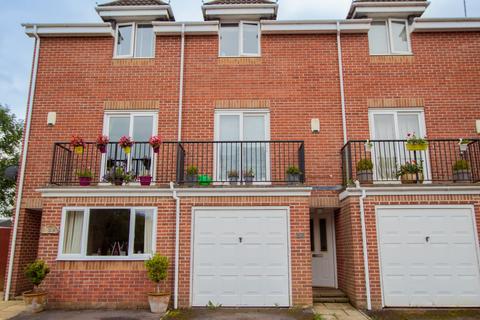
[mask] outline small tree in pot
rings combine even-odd
[[[250,168],[250,169],[244,172],[244,179],[245,183],[249,185],[253,183],[255,176],[255,174],[252,168]]]
[[[38,260],[26,266],[24,273],[26,278],[30,280],[34,287],[33,291],[28,291],[23,294],[23,298],[29,312],[36,313],[43,311],[45,309],[47,302],[47,292],[38,290],[38,287],[43,281],[50,272],[49,268],[44,261]]]
[[[419,165],[416,161],[413,160],[409,162],[404,163],[406,164],[401,165],[400,169],[397,173],[397,177],[400,177],[401,179],[402,184],[410,184],[423,183],[424,179],[423,168],[423,163],[422,161]]]
[[[126,172],[124,168],[120,166],[118,167],[112,167],[109,171],[104,177],[104,181],[107,182],[114,184],[116,186],[122,186],[124,183],[127,184],[135,180],[136,178],[134,173],[132,172]]]
[[[366,158],[359,161],[358,162],[356,167],[357,171],[357,178],[360,183],[367,184],[373,183],[373,164],[371,160]]]
[[[167,273],[169,265],[169,259],[166,257],[159,254],[156,254],[150,259],[144,262],[147,270],[148,278],[156,284],[156,288],[155,292],[148,294],[148,298],[150,307],[152,313],[165,313],[169,305],[170,299],[170,293],[161,293],[160,286],[160,282],[164,281],[167,277]]]
[[[292,185],[300,183],[300,180],[302,172],[300,170],[297,166],[292,165],[291,167],[290,165],[286,171],[288,184]]]
[[[186,172],[186,182],[191,185],[193,185],[197,183],[198,179],[198,167],[194,165],[191,165],[187,167]]]
[[[232,170],[228,172],[228,178],[231,186],[232,185],[236,185],[238,183],[239,175],[238,171],[234,170]]]
[[[472,177],[471,171],[470,169],[470,165],[468,161],[464,159],[460,159],[462,160],[457,160],[453,166],[453,178],[454,182],[460,182],[458,183],[465,182],[470,182]]]
[[[89,169],[85,169],[77,172],[77,175],[79,179],[79,182],[80,186],[90,186],[91,182],[93,178],[93,174],[91,170]]]

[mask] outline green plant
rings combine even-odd
[[[400,177],[407,174],[412,174],[423,173],[423,161],[419,164],[414,160],[410,162],[407,162],[401,166],[399,171],[397,171],[397,177]]]
[[[85,169],[77,171],[77,176],[80,178],[93,178],[93,174],[91,170],[89,169]]]
[[[365,159],[367,158],[359,160],[356,167],[357,171],[372,171],[373,169],[373,162],[369,159]]]
[[[422,146],[428,146],[428,141],[424,138],[417,137],[414,132],[413,134],[409,133],[407,136],[407,144],[411,145]]]
[[[198,167],[194,165],[189,165],[191,166],[188,166],[186,170],[187,174],[187,175],[191,175],[191,176],[199,174],[198,173]]]
[[[169,265],[169,259],[166,257],[159,254],[156,254],[144,263],[147,270],[147,274],[150,280],[156,283],[156,293],[160,293],[160,282],[165,280],[167,277],[167,273]]]
[[[462,144],[467,145],[471,143],[472,141],[468,139],[460,139],[459,145],[460,144]]]
[[[207,309],[214,310],[219,308],[223,306],[220,304],[215,304],[211,301],[210,300],[206,306]]]
[[[239,175],[238,171],[234,170],[232,170],[228,172],[228,178],[238,178],[239,176]]]
[[[468,170],[470,169],[470,165],[468,161],[464,159],[461,159],[456,161],[453,166],[453,171],[461,171]]]
[[[291,167],[290,165],[286,171],[287,174],[294,175],[298,175],[302,174],[302,173],[298,167],[293,165]]]
[[[252,168],[250,168],[250,169],[244,172],[244,177],[253,177],[251,178],[255,177],[255,176],[254,172]]]
[[[46,264],[43,260],[36,260],[36,261],[30,264],[25,268],[24,273],[27,279],[29,279],[34,286],[34,292],[38,286],[39,286],[49,273],[50,271],[49,267]]]
[[[113,183],[117,180],[121,180],[127,184],[133,181],[135,181],[136,177],[135,173],[133,172],[126,172],[124,168],[122,167],[112,167],[107,173],[104,177],[104,181],[106,182]]]
[[[314,316],[314,320],[323,320],[323,317],[319,314],[315,314]]]

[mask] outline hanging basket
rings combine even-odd
[[[408,151],[426,151],[428,148],[428,144],[408,144],[407,142],[406,147]]]
[[[75,154],[83,154],[84,152],[84,147],[82,146],[75,146],[74,149]]]
[[[105,145],[97,145],[97,149],[98,149],[100,153],[105,154],[107,150],[107,146]]]
[[[131,152],[131,147],[123,147],[123,150],[125,154],[130,154]]]
[[[155,146],[154,148],[153,146],[153,151],[155,154],[159,154],[160,150],[160,146]]]

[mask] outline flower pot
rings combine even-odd
[[[367,152],[371,152],[372,148],[372,144],[368,143],[365,143],[365,151]]]
[[[166,312],[168,308],[170,301],[170,295],[168,292],[167,294],[149,293],[148,295],[148,299],[150,307],[151,312],[155,314],[162,314]]]
[[[407,143],[406,146],[407,150],[410,151],[426,151],[428,148],[428,144],[416,145],[418,144],[411,144]]]
[[[453,172],[453,180],[455,183],[470,182],[471,182],[472,178],[472,175],[470,170],[458,170]]]
[[[123,150],[125,154],[130,154],[131,152],[131,147],[122,147]]]
[[[156,155],[157,154],[160,152],[160,147],[158,146],[154,147],[153,146],[153,151]]]
[[[139,178],[141,186],[150,186],[152,181],[152,177],[150,176],[140,176]]]
[[[460,143],[459,146],[460,150],[462,153],[467,151],[468,149],[468,144],[466,144]]]
[[[299,184],[300,182],[300,175],[298,174],[288,174],[287,176],[287,180],[288,184],[292,185]]]
[[[191,185],[195,185],[197,183],[198,179],[198,175],[191,175],[187,174],[185,180],[187,184]]]
[[[423,173],[419,172],[418,175],[418,181],[417,178],[417,174],[413,173],[411,173],[405,174],[401,176],[401,180],[402,184],[417,184],[417,182],[422,183],[423,183],[424,179],[424,177]]]
[[[372,184],[373,182],[373,173],[372,171],[364,170],[362,171],[358,171],[357,174],[357,178],[360,183],[365,184]]]
[[[75,146],[74,149],[74,153],[77,154],[83,154],[84,152],[84,147],[82,146]]]
[[[200,175],[198,178],[199,185],[204,186],[209,186],[212,182],[212,178],[208,175]]]
[[[47,293],[45,292],[40,292],[28,291],[24,293],[23,294],[23,299],[26,306],[27,311],[32,313],[36,313],[40,312],[44,310],[47,304]]]
[[[122,186],[124,181],[124,179],[122,178],[118,178],[114,179],[114,185],[117,186]]]
[[[255,177],[248,176],[243,178],[245,179],[244,180],[245,184],[249,185],[253,184],[254,178]]]
[[[105,154],[107,150],[107,146],[105,145],[97,145],[97,149],[98,149],[100,153]]]
[[[90,186],[92,179],[91,177],[79,177],[79,182],[80,186]]]
[[[238,183],[238,177],[230,177],[228,178],[230,185],[237,185]]]

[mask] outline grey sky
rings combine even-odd
[[[25,118],[26,102],[33,50],[33,40],[28,38],[23,32],[21,22],[99,22],[100,20],[94,9],[97,0],[0,0],[0,103],[9,105],[19,118]],[[350,6],[351,0],[280,0],[279,19],[285,20],[304,19],[337,19],[344,18]],[[431,4],[425,16],[432,17],[456,17],[463,16],[463,0],[431,0]],[[187,21],[202,20],[201,9],[201,0],[170,0],[173,8],[177,21]],[[480,16],[480,0],[467,0],[467,4],[469,16]],[[97,1],[101,3],[107,1]]]

